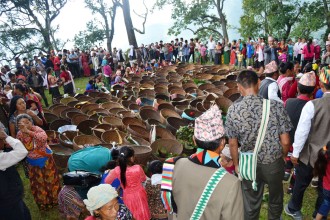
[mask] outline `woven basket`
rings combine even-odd
[[[90,120],[92,120],[96,121],[100,123],[102,123],[102,118],[110,115],[108,114],[110,113],[104,114],[106,113],[96,113],[90,116],[89,117]]]
[[[47,144],[50,146],[51,150],[54,146],[58,146],[60,145],[59,136],[59,132],[52,130],[46,130],[45,132],[47,135]],[[55,139],[58,141],[55,143],[51,141],[53,140]]]
[[[88,112],[91,110],[97,109],[100,108],[99,104],[93,103],[89,104],[87,104],[83,106],[82,105],[81,111],[86,114]]]
[[[60,118],[56,115],[51,113],[44,113],[44,116],[47,123],[49,124],[58,119]]]
[[[233,102],[234,102],[241,97],[241,94],[239,93],[235,93],[231,95],[227,98],[229,99]]]
[[[109,100],[113,97],[109,94],[105,93],[99,93],[97,97],[100,98],[105,98]]]
[[[98,124],[100,125],[96,125],[93,129],[92,127],[93,136],[94,135],[101,139],[102,134],[106,131],[113,129],[113,127],[109,124]]]
[[[96,101],[94,102],[97,104],[101,104],[109,102],[111,99],[111,98],[102,97],[98,97]]]
[[[146,140],[149,140],[150,132],[149,132],[144,128],[140,126],[134,125],[128,125],[127,129],[128,133],[129,133],[135,136],[140,137]]]
[[[49,129],[52,130],[57,131],[59,127],[61,127],[65,125],[70,125],[70,122],[66,120],[62,119],[56,119],[58,120],[54,120],[49,126]]]
[[[140,109],[140,116],[142,120],[147,121],[149,119],[154,119],[161,122],[161,120],[159,112],[155,111],[156,110],[146,109]]]
[[[68,105],[66,106],[71,107],[76,107],[74,106],[80,102],[78,101],[72,101],[66,104]]]
[[[88,93],[88,96],[94,98],[95,98],[99,96],[100,92],[94,91],[92,91]]]
[[[101,108],[95,108],[97,109],[93,109],[87,112],[88,117],[89,116],[93,115],[97,113],[102,113],[108,115],[109,115],[109,111],[105,109]]]
[[[63,104],[59,103],[58,104],[54,104],[48,108],[52,113],[52,111],[53,109],[59,106],[65,106]]]
[[[166,119],[170,117],[175,117],[180,119],[181,117],[175,110],[167,109],[163,109],[160,111],[160,115],[163,122],[164,120],[166,123]]]
[[[116,102],[105,102],[107,103],[103,103],[102,102],[101,107],[105,109],[120,108],[122,107],[122,105]]]
[[[93,120],[85,120],[81,122],[77,125],[77,129],[83,133],[83,134],[87,135],[91,135],[93,134],[92,127],[93,129],[96,125],[100,124],[99,123]]]
[[[64,110],[60,113],[60,117],[64,119],[68,119],[67,116],[67,113],[70,112],[79,112],[80,114],[80,110],[72,107],[68,107],[68,108]],[[70,120],[70,117],[69,119]]]
[[[69,107],[62,105],[63,106],[58,106],[52,109],[52,113],[56,115],[60,116],[61,112],[69,108]]]
[[[167,118],[166,128],[171,131],[172,134],[175,135],[176,135],[177,130],[182,126],[187,126],[190,122],[188,120],[176,118],[174,117],[171,117]]]
[[[179,105],[175,106],[175,111],[180,115],[182,115],[183,111],[188,108],[188,105]]]
[[[94,98],[87,96],[79,96],[81,97],[77,97],[78,101],[80,102],[84,102],[92,100]]]
[[[134,103],[135,104],[130,104],[128,108],[131,110],[132,110],[136,112],[140,111],[140,108],[142,108],[138,105]]]
[[[98,138],[96,136],[90,135],[79,135],[75,137],[74,136],[73,143],[73,150],[76,151],[84,148],[85,145],[101,145],[102,143],[102,141]]]
[[[59,140],[61,145],[65,147],[73,149],[73,141],[74,137],[79,136],[77,135],[82,135],[82,133],[78,131],[79,132],[75,131],[66,131],[66,132],[59,134]]]
[[[145,139],[135,136],[134,136],[130,134],[130,135],[125,136],[125,142],[129,144],[135,145],[139,145],[150,146],[150,142],[145,140]]]
[[[228,98],[232,95],[240,92],[238,90],[237,88],[233,88],[235,89],[230,89],[225,92],[223,96],[227,98]]]
[[[152,154],[152,149],[148,146],[139,146],[133,145],[129,147],[132,147],[134,151],[134,162],[143,166],[146,166],[149,161]]]
[[[83,106],[88,105],[86,104],[91,104],[90,101],[85,101],[77,103],[74,107],[81,110]]]
[[[70,111],[66,113],[66,118],[71,120],[74,116],[79,115],[85,115],[83,113],[79,112],[72,112]]]
[[[225,87],[226,86],[231,89],[237,88],[237,82],[230,81],[230,82],[225,83]]]
[[[78,101],[76,98],[72,97],[65,97],[67,98],[62,98],[60,101],[60,103],[64,104],[65,105],[66,105],[70,102],[74,101]]]
[[[129,117],[126,117],[122,119],[122,121],[125,127],[127,128],[129,124],[130,125],[134,125],[139,126],[143,128],[146,128],[146,125],[145,124],[141,119]]]
[[[65,147],[66,146],[53,146],[55,147],[51,147],[51,148],[53,152],[53,157],[57,168],[61,175],[62,174],[65,172],[66,172],[67,166],[67,165],[69,158],[74,151],[73,149]]]
[[[129,117],[133,118],[137,116],[137,114],[131,111],[125,110],[127,111],[121,111],[116,114],[118,117],[122,118]]]
[[[227,114],[228,108],[234,103],[231,100],[225,97],[220,97],[215,100],[215,101],[218,106],[222,111],[225,114]]]
[[[118,145],[123,145],[127,144],[124,139],[126,135],[127,134],[123,132],[116,129],[113,130],[107,131],[105,131],[101,136],[101,138],[104,143],[110,143],[114,142]]]
[[[83,114],[79,114],[72,117],[74,118],[71,118],[71,121],[72,125],[77,125],[81,122],[89,119],[89,117],[87,115]]]
[[[153,155],[154,155],[160,160],[164,162],[168,157],[173,157],[178,156],[182,153],[183,149],[183,147],[181,143],[176,140],[168,139],[158,139],[152,143],[150,147],[151,147]],[[160,155],[162,154],[158,152],[161,150],[163,149],[166,150],[167,153],[172,154],[167,157],[164,155]],[[158,153],[158,156],[157,154]]]
[[[170,131],[165,128],[158,126],[156,126],[156,139],[169,139],[176,140],[176,138]]]
[[[109,110],[110,113],[114,115],[115,115],[119,112],[121,111],[125,111],[126,109],[122,107],[120,108],[113,108]]]
[[[122,106],[128,109],[129,107],[129,105],[134,104],[136,103],[130,100],[122,100],[121,102]]]
[[[229,75],[227,75],[226,79],[234,81],[236,81],[237,77],[237,75],[231,74]]]
[[[203,90],[215,88],[215,85],[214,85],[210,83],[206,83],[201,85],[197,88],[199,89],[203,91]]]
[[[175,110],[175,107],[170,103],[163,103],[158,106],[158,110],[161,111],[162,109],[166,109]]]
[[[121,130],[122,128],[123,130],[124,126],[122,121],[123,120],[115,116],[105,116],[107,117],[103,117],[102,122],[102,123],[106,124],[110,124],[113,127],[115,127]]]

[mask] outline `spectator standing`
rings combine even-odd
[[[289,131],[293,127],[282,103],[270,100],[270,104],[269,119],[263,142],[257,155],[256,180],[257,189],[254,189],[251,181],[242,179],[242,187],[244,206],[244,219],[254,220],[258,220],[263,196],[264,186],[267,183],[269,190],[268,219],[280,219],[283,208],[283,186],[282,181],[284,173],[284,159],[287,155],[290,145]],[[236,168],[236,172],[239,173],[238,148],[240,144],[240,151],[243,152],[253,151],[256,144],[258,131],[261,124],[263,112],[263,98],[258,95],[258,77],[256,73],[252,71],[242,71],[238,76],[237,80],[238,84],[238,88],[243,97],[241,101],[233,104],[228,110],[226,124],[226,133],[229,140],[230,149],[234,164]],[[242,130],[242,125],[245,129]]]

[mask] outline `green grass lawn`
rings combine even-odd
[[[30,210],[33,220],[57,220],[61,219],[57,207],[53,208],[52,210],[46,211],[39,211],[39,210],[34,201],[32,194],[31,194],[29,181],[24,175],[23,170],[21,166],[19,166],[18,169],[24,184],[25,192],[24,199],[26,203]],[[309,187],[305,193],[302,211],[305,217],[304,219],[311,219],[312,214],[314,210],[314,208],[316,197],[316,192],[314,188]],[[78,93],[84,93],[86,85],[89,79],[90,78],[80,78],[75,80],[75,83]],[[265,220],[267,219],[267,203],[263,203],[262,205],[260,219]],[[44,91],[50,104],[51,102],[51,97],[48,91]],[[286,204],[290,198],[289,194],[285,194],[284,204]],[[292,219],[283,213],[283,219],[286,220]],[[284,189],[285,193],[287,189],[287,184],[283,184]],[[63,86],[60,90],[61,94],[63,94]]]

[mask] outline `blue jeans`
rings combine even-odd
[[[318,213],[322,215],[323,216],[327,216],[330,210],[330,191],[325,189],[323,189],[323,201],[320,207],[319,208]]]

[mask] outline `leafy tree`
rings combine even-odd
[[[36,0],[32,1],[24,0],[8,0],[4,1],[0,1],[0,14],[1,18],[0,25],[0,54],[3,60],[11,61],[13,58],[22,54],[32,53],[36,50],[41,51],[48,52],[52,49],[58,50],[61,43],[55,36],[56,31],[59,29],[59,26],[53,26],[54,21],[60,13],[61,9],[66,5],[67,0]]]
[[[100,22],[102,27],[103,28],[98,28],[97,26],[93,26],[93,24],[87,24],[87,31],[78,34],[77,38],[75,39],[79,39],[78,35],[88,37],[88,39],[86,39],[85,43],[93,43],[106,39],[107,45],[107,50],[111,52],[111,46],[114,34],[114,26],[116,14],[117,7],[121,5],[119,0],[112,0],[110,5],[106,3],[109,1],[103,0],[85,0],[86,7],[90,9],[92,11],[93,15],[98,14],[102,17],[102,22]],[[96,38],[94,39],[91,38]],[[87,46],[89,45],[84,45]]]
[[[243,14],[240,19],[240,26],[239,31],[242,36],[246,38],[250,36],[255,38],[261,35],[271,35],[286,39],[290,36],[309,36],[312,32],[317,30],[324,25],[323,19],[321,18],[319,8],[322,8],[320,0],[310,2],[297,0],[276,0],[272,1],[264,0],[243,0]]]
[[[195,35],[199,37],[204,39],[209,37],[210,33],[217,37],[217,38],[224,39],[228,42],[228,32],[227,30],[228,26],[226,16],[223,9],[225,0],[193,0],[189,1],[183,0],[157,0],[154,8],[162,9],[166,5],[171,5],[173,6],[171,18],[175,21],[173,25],[168,32],[171,35],[176,35],[180,34],[184,30],[189,30]]]
[[[94,46],[98,44],[96,43],[102,43],[105,38],[105,31],[96,26],[94,21],[89,21],[86,25],[86,30],[82,31],[79,31],[79,33],[75,35],[74,40],[75,46],[81,49],[85,50],[90,49],[91,46]]]

